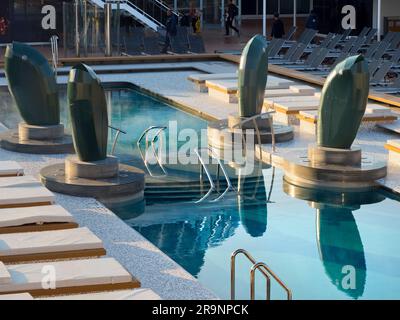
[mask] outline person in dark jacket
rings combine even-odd
[[[167,18],[165,26],[166,26],[166,36],[164,45],[163,49],[160,53],[167,53],[168,48],[171,46],[171,38],[175,37],[177,34],[177,28],[178,20],[177,15],[173,14],[172,10],[168,10],[167,13]]]
[[[274,21],[272,26],[271,35],[272,38],[276,38],[280,39],[281,38],[285,35],[284,26],[283,22],[282,21],[279,17],[279,15],[280,14],[276,13],[274,15]]]
[[[226,29],[226,36],[230,35],[229,34],[229,29],[233,29],[237,34],[239,36],[240,36],[240,32],[239,29],[234,26],[233,25],[233,20],[234,22],[236,16],[238,15],[239,11],[238,7],[233,3],[233,0],[230,0],[230,1],[227,8],[226,13],[225,25]]]
[[[306,23],[306,28],[316,30],[318,30],[318,17],[315,11],[316,10],[311,10],[311,11]]]

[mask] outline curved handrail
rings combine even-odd
[[[286,291],[287,295],[287,300],[292,300],[292,293],[291,291],[284,283],[268,266],[268,265],[262,262],[258,262],[253,265],[250,272],[250,278],[251,288],[250,290],[251,300],[255,300],[255,271],[258,270],[263,270],[266,272],[275,279],[280,286]],[[267,293],[267,300],[270,300],[270,295],[268,299],[268,294]]]
[[[231,256],[231,276],[230,274],[231,280],[231,300],[235,300],[235,278],[236,272],[235,274],[236,264],[236,258],[238,254],[243,254],[253,265],[253,266],[257,263],[255,259],[253,258],[249,252],[244,249],[238,249],[232,253]],[[268,274],[262,269],[259,270],[262,272],[266,279],[267,283],[267,290],[266,294],[269,299],[270,297],[270,278]]]
[[[212,178],[202,158],[200,153],[203,149],[207,151],[211,154],[212,158],[216,159],[218,163],[218,168],[221,168],[222,171],[224,176],[227,183],[227,186],[223,193],[213,200],[210,201],[212,202],[216,202],[222,199],[226,194],[229,190],[234,190],[234,188],[232,184],[224,166],[221,161],[213,150],[209,147],[205,147],[205,148],[196,149],[194,150],[202,166],[202,167],[206,173],[207,177],[210,182],[211,187],[205,196],[204,196],[199,200],[194,203],[199,203],[205,201],[211,193],[213,191],[216,189]]]
[[[200,203],[207,199],[215,189],[215,185],[211,176],[205,164],[203,159],[199,153],[199,151],[198,149],[194,149],[194,151],[198,157],[199,160],[206,174],[210,184],[210,188],[208,192],[200,199],[194,202],[197,203],[195,204]]]
[[[157,163],[160,167],[164,174],[164,176],[168,174],[167,173],[158,156],[156,153],[154,145],[156,139],[160,134],[163,130],[167,129],[167,127],[163,126],[152,126],[143,131],[137,142],[137,148],[138,146],[139,153],[149,174],[153,177],[157,177],[157,176],[153,174],[148,165],[146,157],[148,148],[148,138],[147,134],[151,131],[157,129],[159,129],[156,134],[153,138],[151,143],[152,145],[153,154],[156,159]],[[146,145],[145,154],[143,154],[141,147],[141,141],[144,139],[142,138],[146,138]]]
[[[52,59],[53,68],[55,76],[56,78],[57,76],[57,70],[59,58],[58,45],[58,39],[59,39],[57,35],[53,35],[50,39]]]

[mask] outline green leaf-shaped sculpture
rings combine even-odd
[[[29,125],[37,125],[41,126],[48,125],[58,125],[60,121],[60,109],[59,104],[58,89],[54,73],[45,57],[35,49],[28,45],[21,43],[15,42],[7,47],[5,57],[5,71],[8,81],[10,91],[15,101],[22,118]]]
[[[363,295],[365,286],[366,276],[366,264],[364,250],[362,242],[356,222],[350,209],[344,208],[327,207],[317,211],[318,219],[318,245],[321,258],[326,272],[334,285],[340,290],[355,299]]]
[[[239,104],[239,116],[244,117],[251,117],[260,113],[263,105],[267,78],[268,60],[267,43],[265,39],[262,35],[256,35],[248,42],[243,51],[240,63],[238,74]]]
[[[328,77],[323,88],[321,98],[319,111],[318,132],[317,142],[319,147],[325,147],[343,149],[350,149],[355,138],[362,120],[367,104],[369,89],[369,75],[368,66],[362,55],[350,57],[337,65]]]
[[[79,64],[71,69],[68,82],[68,99],[74,144],[76,152],[80,160],[89,162],[104,160],[107,156],[108,124],[107,104],[104,90],[99,79],[93,70],[85,64]]]

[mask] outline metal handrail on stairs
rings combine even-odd
[[[118,140],[119,137],[121,133],[126,134],[127,134],[127,132],[122,130],[119,128],[114,127],[110,125],[108,125],[108,127],[116,132],[112,146],[111,153],[111,155],[113,155],[115,154],[115,150]]]
[[[137,142],[137,146],[141,157],[148,172],[152,177],[156,177],[158,176],[154,175],[149,166],[147,160],[147,154],[149,143],[148,134],[152,131],[157,129],[156,133],[153,137],[151,141],[151,143],[153,154],[157,162],[157,163],[163,172],[164,173],[163,177],[164,176],[168,175],[162,163],[160,158],[157,154],[155,147],[155,143],[158,138],[160,135],[167,127],[163,126],[152,126],[143,131]],[[143,139],[144,137],[145,139],[145,151],[143,154],[141,147],[141,143]],[[161,135],[160,143],[162,146],[162,137]]]
[[[243,249],[238,249],[232,253],[231,258],[231,295],[231,300],[235,300],[235,291],[236,269],[236,259],[237,255],[242,254],[253,264],[250,270],[250,299],[255,301],[255,273],[258,269],[266,279],[266,300],[271,300],[271,277],[275,279],[280,286],[286,291],[287,295],[287,300],[292,300],[292,292],[284,283],[268,266],[268,265],[262,262],[257,262],[249,252]]]
[[[210,153],[211,157],[216,159],[218,163],[218,173],[217,178],[219,182],[219,169],[221,169],[227,183],[227,187],[222,194],[210,202],[215,202],[221,200],[229,190],[234,190],[234,188],[224,166],[218,157],[213,150],[209,147],[204,148],[196,149],[194,151],[197,156],[199,160],[201,165],[200,170],[200,181],[204,180],[203,179],[203,170],[206,174],[210,184],[210,188],[206,194],[200,199],[194,202],[196,203],[200,203],[206,200],[212,193],[212,192],[216,190],[216,187],[211,175],[200,153],[204,150]]]

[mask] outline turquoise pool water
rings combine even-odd
[[[400,202],[389,198],[379,192],[356,194],[309,193],[305,190],[293,190],[284,182],[282,171],[265,168],[264,173],[266,193],[270,192],[273,171],[274,179],[269,203],[249,201],[238,201],[237,196],[232,194],[218,204],[205,203],[196,205],[191,202],[146,205],[144,214],[132,219],[126,218],[126,222],[138,231],[222,298],[229,298],[230,278],[230,254],[238,248],[247,249],[257,260],[266,262],[281,278],[293,292],[293,299],[400,299]],[[249,264],[241,255],[237,263],[237,298],[249,299]],[[265,280],[259,275],[257,279],[257,299],[265,299]],[[276,285],[272,285],[272,299],[285,299],[284,292]]]

